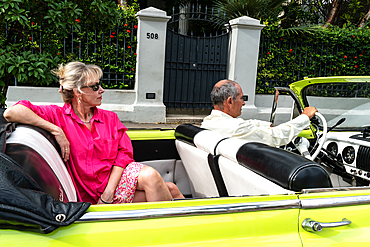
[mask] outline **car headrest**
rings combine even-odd
[[[194,145],[194,136],[205,129],[189,124],[182,124],[178,126],[177,127],[175,131],[175,138],[179,140],[182,140],[189,143],[189,144]]]
[[[187,142],[192,145],[196,146],[198,148],[211,154],[216,155],[216,146],[224,140],[229,138],[217,132],[208,130],[195,126],[188,124],[184,124],[177,127],[175,133],[176,138]]]

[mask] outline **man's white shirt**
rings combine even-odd
[[[270,122],[258,120],[244,120],[240,118],[234,118],[224,112],[217,110],[212,110],[211,114],[203,119],[201,127],[207,129],[216,131],[228,137],[234,137],[249,141],[254,141],[266,144],[272,146],[279,146],[288,144],[293,139],[304,129],[309,126],[310,122],[309,117],[304,114],[301,115],[292,120],[274,127],[272,127]]]

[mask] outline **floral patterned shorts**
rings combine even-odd
[[[141,170],[145,165],[135,162],[131,162],[133,163],[128,164],[126,168],[124,170],[121,178],[114,195],[113,204],[127,203],[131,203],[133,200],[136,189],[137,182],[138,178],[138,176]]]

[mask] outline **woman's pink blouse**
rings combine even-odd
[[[66,135],[70,143],[71,149],[70,158],[66,165],[77,191],[78,199],[81,201],[96,203],[100,196],[103,192],[107,184],[111,170],[114,165],[125,168],[129,163],[133,162],[133,150],[131,141],[126,132],[127,128],[121,123],[117,115],[110,111],[94,108],[94,114],[91,121],[91,132],[74,112],[70,104],[66,104],[62,107],[55,105],[34,105],[28,101],[18,101],[17,104],[21,104],[29,108],[35,113],[44,119],[60,127]]]

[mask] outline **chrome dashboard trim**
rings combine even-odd
[[[131,210],[110,211],[94,212],[86,212],[77,222],[104,221],[121,220],[133,220],[138,219],[159,218],[168,217],[187,216],[202,215],[217,214],[236,213],[258,211],[300,208],[300,203],[298,199],[294,199],[290,200],[272,201],[246,203],[226,204],[218,205],[198,206],[163,208],[153,209]]]
[[[364,195],[362,196],[357,196],[337,197],[325,198],[305,199],[301,199],[301,203],[302,209],[313,209],[324,208],[333,207],[348,206],[357,205],[370,204],[370,195]]]

